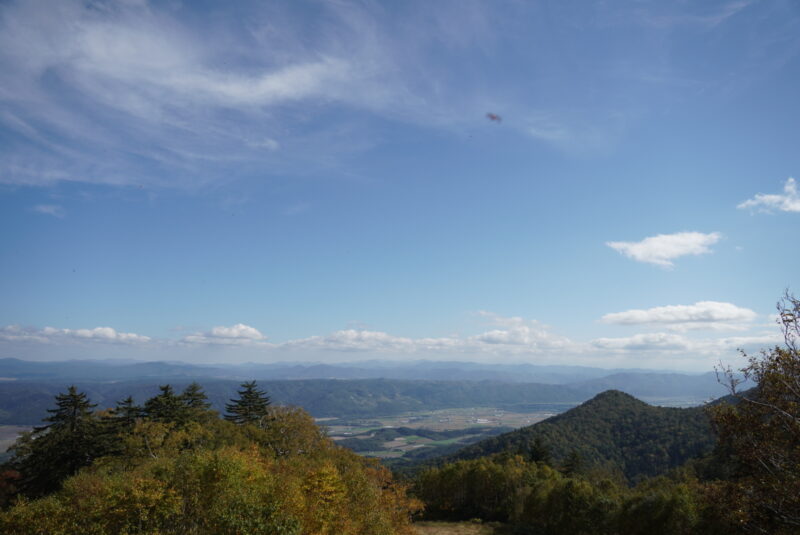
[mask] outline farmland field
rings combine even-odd
[[[410,454],[416,458],[433,456],[440,451],[450,450],[476,441],[521,427],[528,426],[571,408],[574,404],[549,404],[512,411],[491,407],[462,408],[414,412],[379,418],[357,419],[327,419],[319,422],[326,426],[330,437],[341,444],[363,455],[388,459],[396,459]]]

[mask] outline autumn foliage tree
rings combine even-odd
[[[718,405],[713,412],[713,417],[720,439],[720,444],[731,457],[731,481],[719,485],[716,498],[726,502],[733,522],[749,533],[800,533],[800,352],[797,345],[800,340],[800,300],[787,292],[778,304],[779,321],[783,329],[785,344],[755,355],[745,355],[749,362],[741,371],[745,379],[750,379],[757,385],[752,389],[742,392],[738,388],[742,381],[729,369],[723,371],[735,403]]]
[[[86,396],[73,388],[58,397],[47,427],[18,443],[13,470],[0,471],[0,501],[13,495],[21,481],[39,481],[34,493],[27,486],[0,515],[0,532],[21,535],[123,534],[268,535],[411,535],[410,518],[419,505],[383,466],[335,445],[303,410],[290,407],[273,407],[257,421],[270,425],[240,425],[218,417],[208,406],[200,385],[192,385],[179,395],[167,384],[140,408],[128,397],[114,409],[97,414]],[[94,444],[104,444],[111,440],[114,446],[100,452],[89,448]],[[52,471],[54,478],[38,480]]]

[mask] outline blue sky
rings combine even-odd
[[[706,371],[720,360],[737,363],[737,347],[752,350],[780,342],[773,305],[787,287],[797,289],[798,251],[791,245],[800,227],[798,124],[800,117],[800,6],[794,1],[661,2],[146,2],[1,2],[0,20],[0,356],[45,360],[76,358],[174,359],[197,362],[437,359],[626,366]]]

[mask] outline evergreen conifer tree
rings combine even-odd
[[[537,436],[532,443],[529,444],[527,450],[527,457],[530,461],[542,463],[548,465],[552,465],[552,458],[550,450],[542,441],[541,437]]]
[[[150,419],[161,422],[167,422],[184,423],[187,418],[187,409],[181,397],[175,394],[171,385],[159,385],[160,393],[156,396],[147,400],[144,406],[144,413]]]
[[[142,418],[144,415],[144,409],[140,406],[135,404],[132,397],[130,396],[122,400],[118,401],[116,407],[111,411],[119,426],[125,428],[132,428],[138,418]]]
[[[561,468],[561,472],[568,477],[579,475],[583,470],[585,462],[583,458],[576,449],[572,449],[565,459]]]
[[[22,474],[20,487],[24,493],[33,496],[42,495],[57,489],[62,481],[75,473],[81,468],[90,465],[96,458],[105,454],[108,444],[102,439],[103,431],[92,411],[96,405],[90,402],[85,393],[77,391],[76,386],[70,386],[67,392],[56,396],[56,408],[47,410],[51,415],[44,419],[46,425],[35,427],[33,431],[23,436],[14,447],[14,456],[10,465]]]
[[[256,385],[256,381],[242,383],[242,390],[238,391],[239,399],[230,399],[231,403],[226,404],[226,409],[227,413],[224,418],[239,425],[250,424],[258,424],[267,415],[271,401],[264,391],[258,389]]]
[[[210,408],[211,404],[206,400],[208,400],[207,396],[200,385],[196,382],[193,382],[186,387],[181,395],[181,400],[185,406],[191,409],[195,409],[200,411],[204,411]]]

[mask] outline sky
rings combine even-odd
[[[798,290],[799,184],[800,4],[792,0],[682,1],[302,1],[270,2],[7,0],[0,2],[0,356],[33,360],[94,359],[179,360],[200,363],[448,360],[711,371],[718,362],[744,365],[738,349],[750,352],[782,342],[774,305],[786,289]]]

